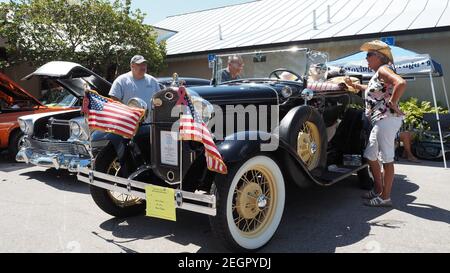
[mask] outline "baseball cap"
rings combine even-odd
[[[148,61],[142,56],[140,55],[136,55],[134,56],[133,56],[130,62],[130,64],[137,63],[135,64],[140,64]]]

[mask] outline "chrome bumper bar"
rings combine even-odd
[[[79,167],[78,180],[85,183],[105,189],[115,192],[126,194],[141,198],[145,200],[146,199],[145,188],[149,184],[133,180],[118,177],[95,171],[85,167]],[[215,195],[199,194],[175,189],[175,193],[174,200],[176,208],[209,215],[216,216],[216,200]],[[189,202],[195,200],[196,204]]]
[[[73,173],[77,173],[80,167],[85,167],[90,166],[91,160],[86,158],[82,158],[77,155],[70,155],[57,152],[58,153],[50,153],[46,154],[44,153],[38,152],[30,148],[23,148],[16,154],[16,161],[43,167],[49,168],[62,169],[66,169]]]

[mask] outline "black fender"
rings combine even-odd
[[[292,149],[296,149],[297,141],[297,133],[292,132],[298,132],[300,128],[306,120],[313,120],[318,127],[319,132],[321,136],[321,141],[320,160],[316,169],[315,172],[319,172],[327,166],[327,150],[328,142],[326,128],[325,123],[322,117],[318,111],[312,107],[307,105],[303,105],[291,109],[286,115],[280,123],[279,129],[279,133],[280,139],[288,144]],[[294,155],[300,160],[297,155],[296,150]]]
[[[121,164],[131,170],[143,165],[149,164],[149,151],[145,151],[146,153],[142,155],[142,148],[148,149],[150,142],[150,125],[145,124],[140,126],[132,142],[130,139],[126,139],[119,135],[100,131],[94,131],[91,136],[91,146],[94,159],[99,152],[109,146],[112,146],[117,155]]]
[[[302,162],[296,156],[296,152],[290,147],[288,143],[274,135],[266,132],[250,131],[243,132],[239,132],[229,136],[222,142],[217,145],[218,150],[222,156],[224,163],[228,166],[235,164],[239,164],[245,161],[259,153],[265,153],[275,158],[279,165],[286,180],[294,183],[301,187],[308,187],[314,184],[313,179]],[[277,149],[270,151],[265,151],[261,150],[261,145],[270,143],[274,137],[278,143]]]
[[[108,133],[101,131],[94,131],[91,135],[91,145],[92,151],[94,158],[95,158],[98,153],[103,149],[109,145],[113,147],[119,157],[119,158],[124,156],[123,155],[125,151],[124,138],[121,136],[116,134]]]

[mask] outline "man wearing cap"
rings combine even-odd
[[[136,97],[143,99],[150,106],[150,101],[153,95],[160,90],[159,84],[155,78],[150,75],[146,74],[147,70],[147,61],[142,55],[134,55],[130,62],[131,71],[121,75],[113,82],[109,95],[112,99],[123,102],[126,105],[131,98]],[[151,119],[151,115],[149,115],[145,121],[147,124]]]

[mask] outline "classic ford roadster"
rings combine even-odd
[[[125,217],[141,213],[147,208],[147,215],[174,220],[176,209],[183,209],[209,215],[212,229],[223,243],[231,249],[239,251],[255,251],[267,244],[274,235],[282,218],[285,202],[285,185],[292,182],[300,187],[319,186],[330,186],[353,174],[358,175],[362,187],[370,187],[372,182],[368,169],[361,156],[366,143],[367,133],[364,123],[361,97],[347,90],[345,86],[327,81],[326,54],[306,49],[285,50],[237,54],[245,65],[239,79],[223,82],[220,76],[230,60],[237,56],[221,55],[216,56],[213,72],[213,85],[187,88],[171,86],[155,94],[151,102],[147,102],[152,119],[152,124],[142,126],[132,140],[113,141],[114,135],[92,136],[91,148],[103,147],[91,166],[80,166],[78,180],[90,184],[92,198],[100,208],[113,216]],[[179,104],[186,98],[191,101],[190,116],[208,126],[214,142],[203,141],[180,140],[180,111],[187,111]],[[204,150],[212,151],[216,149],[227,169],[215,168]],[[192,125],[193,135],[199,132],[196,124]],[[323,73],[321,80],[315,76],[316,72]],[[315,90],[305,88],[313,85]],[[184,88],[188,96],[183,97]],[[146,108],[143,102],[140,107]]]

